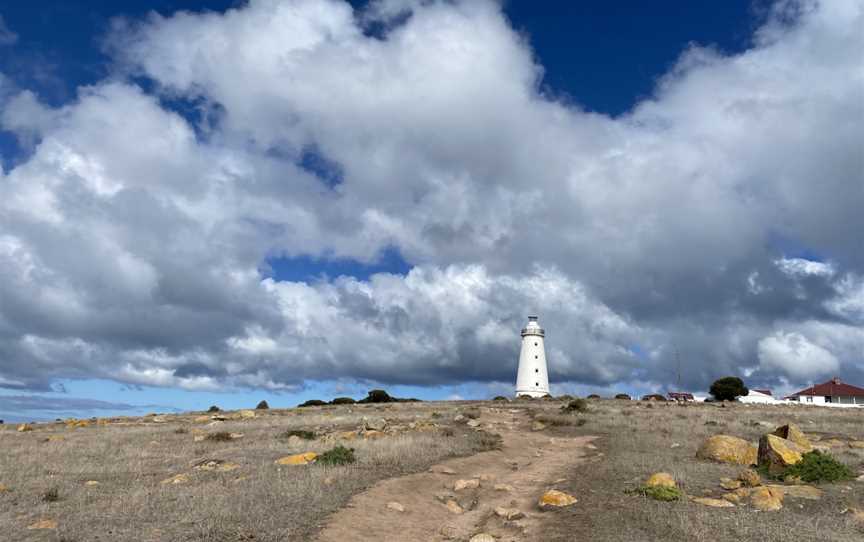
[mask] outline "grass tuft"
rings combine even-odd
[[[226,431],[221,431],[219,432],[211,433],[206,436],[206,440],[210,441],[219,442],[225,442],[232,441],[231,434]]]
[[[307,440],[313,440],[317,437],[314,432],[306,430],[288,430],[277,435],[277,438],[282,439],[287,439],[293,436],[296,436],[302,439]]]
[[[628,494],[636,494],[648,497],[656,500],[665,502],[678,501],[683,497],[683,493],[678,487],[654,486],[642,486],[634,490],[627,491]]]
[[[571,401],[566,405],[562,407],[562,411],[570,413],[573,413],[577,412],[582,413],[589,411],[588,402],[584,399],[580,398],[576,398]]]

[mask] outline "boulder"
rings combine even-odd
[[[98,481],[93,480],[89,480],[85,482],[84,485],[90,487],[96,486],[100,484]]]
[[[217,459],[209,459],[198,462],[193,468],[195,470],[229,472],[238,469],[240,465],[226,461]]]
[[[720,479],[720,485],[723,489],[732,490],[739,489],[742,485],[742,481],[735,479],[727,478],[725,477]]]
[[[804,485],[793,485],[789,486],[775,485],[766,485],[770,489],[782,492],[785,497],[806,499],[809,500],[818,500],[822,498],[824,494],[822,490],[812,486]]]
[[[758,463],[761,468],[766,468],[770,474],[774,475],[782,473],[788,466],[798,463],[802,458],[800,449],[794,442],[784,439],[772,434],[766,434],[759,440],[758,457]]]
[[[401,503],[393,501],[392,502],[388,502],[386,506],[388,508],[387,509],[402,513],[403,512],[405,511],[405,508]]]
[[[578,499],[573,496],[558,490],[549,490],[542,495],[538,502],[539,509],[555,508],[568,506],[578,502]]]
[[[707,506],[720,508],[729,507],[734,507],[734,504],[728,500],[719,499],[703,497],[694,497],[689,500]]]
[[[673,488],[678,486],[671,474],[664,472],[653,473],[645,482],[645,486],[650,487],[668,487]]]
[[[240,410],[239,413],[239,418],[244,419],[251,419],[256,417],[256,414],[254,410]]]
[[[314,452],[307,452],[303,453],[286,456],[276,460],[275,463],[279,465],[293,466],[310,464],[317,459],[318,454]]]
[[[387,428],[387,423],[385,419],[381,418],[371,419],[363,418],[364,429],[369,430],[379,431],[383,431]]]
[[[802,454],[813,450],[813,446],[809,440],[800,429],[797,425],[791,424],[787,424],[776,429],[773,433],[776,436],[793,442],[800,447]]]
[[[304,441],[303,439],[296,435],[291,435],[286,442],[287,446],[293,448],[298,447],[302,445]]]
[[[33,431],[33,427],[29,424],[24,423],[17,426],[17,431],[20,432],[28,432]]]
[[[697,458],[704,459],[725,463],[729,463],[743,465],[752,465],[757,463],[757,448],[742,438],[719,434],[708,438],[702,445],[697,452]]]
[[[775,511],[782,509],[783,496],[783,492],[775,487],[774,489],[763,486],[753,490],[750,496],[752,506],[758,510],[763,511]]]
[[[475,419],[469,419],[466,425],[470,427],[475,428],[479,427],[481,424],[481,422]]]
[[[864,449],[864,441],[850,441],[848,444],[850,448],[860,449]]]

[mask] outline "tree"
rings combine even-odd
[[[267,409],[269,409],[269,405],[266,400],[261,400],[256,407],[256,409],[262,410]]]
[[[745,396],[749,393],[748,389],[740,378],[730,376],[718,379],[712,384],[709,391],[714,398],[719,401],[733,401],[740,396]]]

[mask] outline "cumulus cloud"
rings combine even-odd
[[[79,90],[79,98],[60,108],[47,107],[26,91],[3,101],[2,127],[34,142],[32,156],[0,179],[0,386],[45,389],[53,378],[102,377],[129,383],[209,389],[230,385],[292,390],[306,381],[341,378],[433,385],[451,381],[512,381],[523,317],[538,311],[547,329],[551,378],[589,384],[669,382],[682,359],[684,385],[703,388],[712,378],[749,370],[764,383],[807,378],[831,367],[863,379],[860,297],[864,192],[864,81],[861,1],[783,2],[754,36],[751,48],[735,56],[692,45],[660,82],[654,95],[618,118],[588,113],[540,92],[543,68],[494,2],[378,2],[363,13],[338,0],[255,0],[224,13],[180,13],[117,23],[109,45],[117,65],[111,79]],[[395,248],[413,268],[408,274],[285,283],[266,277],[267,260],[282,257],[339,258],[368,263]],[[830,256],[830,265],[784,255],[780,239]],[[332,179],[303,164],[309,152],[341,172]],[[134,81],[149,78],[148,93]]]

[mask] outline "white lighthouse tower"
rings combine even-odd
[[[516,384],[516,397],[523,395],[534,397],[541,397],[549,395],[549,386],[544,343],[545,331],[538,325],[538,316],[529,316],[527,326],[521,331],[522,341]]]

